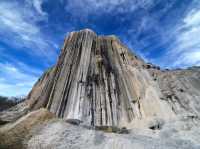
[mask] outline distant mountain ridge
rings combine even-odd
[[[11,107],[16,105],[19,104],[19,103],[24,101],[26,97],[25,96],[15,97],[11,97],[1,96],[0,94],[0,111],[7,110],[5,109],[11,108]]]

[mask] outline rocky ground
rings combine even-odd
[[[134,149],[132,148],[141,149],[196,149],[200,148],[200,132],[198,128],[178,128],[170,125],[166,126],[161,130],[156,130],[156,131],[145,129],[135,129],[129,130],[129,133],[127,134],[107,133],[103,131],[98,131],[90,130],[86,128],[78,126],[72,125],[66,123],[61,121],[56,121],[58,122],[53,122],[41,128],[41,131],[33,137],[28,141],[28,148],[36,149],[39,148],[75,149]]]
[[[187,121],[187,118],[184,116],[170,122],[166,122],[161,126],[163,127],[158,129],[142,128],[134,128],[126,130],[124,127],[122,131],[113,132],[109,129],[95,130],[95,128],[82,125],[83,124],[77,125],[71,124],[66,122],[62,119],[55,118],[53,114],[44,109],[41,109],[30,113],[26,116],[20,119],[16,122],[5,127],[5,126],[0,128],[0,148],[11,148],[20,149],[24,148],[33,149],[96,149],[131,149],[135,148],[140,149],[200,149],[200,135],[199,124],[191,121]],[[3,146],[3,139],[5,144]],[[149,124],[150,127],[152,124]]]
[[[124,128],[119,131],[112,131],[115,129],[105,129],[97,130],[93,127],[86,126],[81,124],[79,125],[72,124],[67,122],[62,119],[55,118],[53,114],[44,109],[42,109],[32,112],[18,120],[14,123],[1,127],[0,128],[0,148],[3,149],[21,149],[25,148],[30,149],[93,149],[131,149],[135,148],[140,149],[200,149],[200,136],[199,121],[188,121],[187,117],[183,116],[168,122],[163,123],[161,128],[153,128],[149,126],[155,126],[155,124],[149,123],[146,128],[136,128],[128,129]]]

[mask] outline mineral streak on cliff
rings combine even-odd
[[[172,71],[166,70],[160,70],[160,68],[146,63],[137,56],[131,53],[127,47],[123,45],[117,37],[113,36],[99,36],[89,29],[85,29],[78,32],[72,32],[65,40],[60,56],[56,65],[43,74],[43,76],[37,81],[24,104],[26,105],[26,110],[32,110],[45,107],[58,116],[69,121],[82,122],[88,125],[97,126],[124,126],[128,127],[137,123],[137,121],[148,120],[159,118],[166,120],[185,114],[190,118],[195,119],[199,117],[200,109],[200,68],[184,70],[176,70]]]
[[[97,36],[92,30],[83,30],[83,31],[71,33],[66,40],[58,62],[55,68],[55,74],[51,89],[51,93],[48,97],[48,102],[47,106],[50,111],[55,113],[60,117],[67,119],[74,119],[82,121],[92,125],[97,125],[115,126],[130,122],[136,118],[141,118],[158,114],[164,114],[161,109],[162,106],[170,112],[166,105],[159,100],[159,93],[155,92],[156,85],[153,81],[149,74],[145,69],[141,69],[143,62],[130,53],[126,47],[122,45],[118,39],[112,36]]]
[[[200,67],[192,67],[187,69],[167,70],[162,70],[158,67],[149,63],[145,63],[142,59],[135,55],[114,36],[99,36],[89,29],[85,29],[77,32],[72,32],[66,38],[56,65],[46,71],[34,85],[26,100],[7,110],[0,112],[0,148],[33,149],[39,148],[74,149],[80,148],[95,149],[120,149],[145,148],[150,149],[154,148],[163,149],[199,149],[200,147],[200,91]],[[81,124],[78,127],[70,124]]]
[[[196,99],[190,102],[198,103],[199,96],[199,92],[192,93],[186,92],[187,99],[178,99],[179,93],[174,92],[170,86],[174,83],[181,89],[183,85],[185,91],[188,83],[176,78],[180,76],[170,72],[162,72],[159,68],[145,62],[135,55],[130,52],[127,47],[122,44],[119,39],[114,36],[98,36],[92,31],[87,29],[77,32],[72,32],[66,39],[57,63],[54,67],[44,74],[34,87],[29,95],[29,99],[28,101],[33,109],[36,109],[40,107],[46,107],[58,116],[68,120],[76,120],[90,125],[99,126],[126,126],[138,119],[146,119],[156,117],[167,119],[174,117],[177,112],[181,109],[188,110],[183,106],[183,102],[189,102],[190,98]],[[193,114],[198,112],[194,112],[199,108],[188,104],[184,106],[193,106],[190,109]],[[172,77],[175,77],[175,81]],[[190,85],[195,85],[191,83]]]

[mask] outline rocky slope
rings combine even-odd
[[[200,68],[195,67],[185,70],[162,70],[158,67],[145,62],[140,58],[134,54],[114,36],[100,36],[88,29],[77,32],[73,32],[66,38],[56,65],[45,72],[41,78],[37,82],[28,96],[26,101],[6,111],[0,113],[0,121],[13,122],[30,111],[33,111],[43,107],[47,109],[58,117],[63,119],[67,122],[75,124],[79,124],[91,128],[114,131],[122,128],[133,129],[137,128],[142,129],[160,130],[172,122],[176,120],[177,124],[176,129],[186,125],[196,129],[198,125],[200,113]]]

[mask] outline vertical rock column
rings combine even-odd
[[[155,115],[161,115],[167,111],[163,112],[161,107],[165,106],[159,99],[160,90],[153,80],[148,71],[143,68],[144,62],[131,53],[115,36],[98,36],[92,31],[87,29],[77,32],[72,32],[66,39],[57,63],[51,72],[47,80],[50,83],[44,83],[42,86],[44,91],[37,97],[36,103],[41,103],[58,116],[67,120],[72,120],[81,121],[89,125],[100,126],[125,126],[137,119],[141,119],[147,117],[151,117]]]

